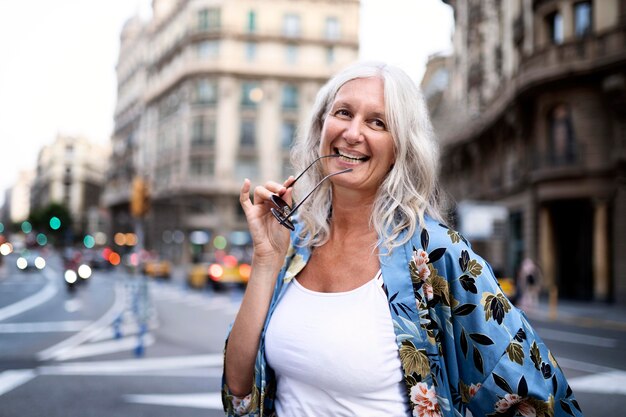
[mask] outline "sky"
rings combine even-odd
[[[135,13],[147,19],[150,14],[151,0],[0,0],[0,207],[3,203],[5,190],[14,184],[20,170],[35,169],[38,152],[44,146],[53,142],[57,134],[82,135],[97,143],[108,143],[113,127],[113,114],[116,97],[116,81],[115,68],[119,46],[119,34],[125,21]],[[440,0],[361,0],[360,59],[380,60],[402,67],[419,83],[427,57],[431,54],[450,50],[453,23],[452,10]]]

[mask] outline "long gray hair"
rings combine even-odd
[[[435,138],[421,91],[406,73],[399,68],[376,62],[361,62],[344,69],[329,80],[317,95],[308,127],[298,139],[291,153],[291,160],[296,172],[301,172],[318,157],[322,128],[336,94],[346,82],[359,78],[378,77],[383,81],[386,119],[388,128],[393,138],[395,149],[395,163],[378,190],[370,220],[380,239],[379,244],[390,251],[406,242],[419,226],[423,227],[425,214],[439,221],[442,220],[437,183],[439,164],[439,147]],[[332,201],[331,183],[327,180],[300,209],[299,221],[303,223],[302,245],[312,247],[323,245],[329,238]],[[317,184],[323,177],[322,164],[317,164],[293,187],[296,201]],[[406,229],[408,233],[400,240],[399,234]]]

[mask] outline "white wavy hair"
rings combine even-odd
[[[337,93],[344,84],[354,79],[377,77],[383,81],[384,89],[385,111],[387,126],[393,138],[395,149],[395,163],[381,185],[377,193],[370,220],[380,239],[378,243],[390,251],[406,242],[413,234],[418,226],[423,227],[425,214],[442,222],[437,183],[439,164],[439,147],[434,135],[423,96],[419,88],[403,70],[383,63],[375,62],[359,62],[339,72],[323,86],[316,97],[309,125],[297,141],[291,153],[292,166],[300,173],[319,156],[322,127]],[[323,183],[299,210],[298,220],[303,224],[301,235],[303,246],[315,247],[324,244],[329,238],[332,203],[331,181]],[[294,188],[294,196],[296,201],[315,186],[323,177],[322,166],[320,162],[300,179]],[[402,230],[408,230],[403,239],[398,239]]]

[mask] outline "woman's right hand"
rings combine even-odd
[[[250,198],[250,191],[251,185],[248,179],[244,180],[240,193],[240,202],[246,216],[254,248],[254,256],[253,263],[258,265],[260,263],[269,266],[283,263],[289,244],[289,230],[280,224],[271,213],[270,209],[274,206],[271,200],[271,195],[277,195],[284,199],[287,203],[291,205],[291,189],[286,187],[294,179],[291,177],[283,184],[268,182],[263,186],[258,186],[254,189],[253,202]]]

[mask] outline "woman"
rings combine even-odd
[[[294,151],[293,160],[297,168],[312,166],[293,189],[293,177],[281,184],[272,182],[256,187],[250,201],[250,181],[244,181],[240,198],[254,242],[253,267],[247,290],[226,345],[223,400],[228,415],[329,416],[532,416],[582,415],[558,365],[524,318],[502,294],[489,266],[473,252],[461,235],[443,225],[437,202],[438,151],[421,94],[405,72],[387,65],[362,63],[346,69],[330,80],[317,96],[309,131]],[[289,204],[294,192],[300,197],[321,183],[294,216],[289,210],[272,213],[278,195]],[[290,216],[296,229],[290,234],[288,229]]]

